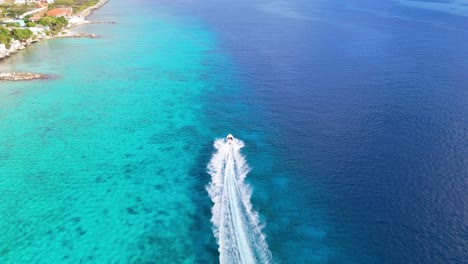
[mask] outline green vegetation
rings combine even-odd
[[[26,25],[26,27],[35,27],[37,24],[34,22],[27,22]]]
[[[38,21],[38,24],[45,26],[48,26],[50,30],[53,34],[55,34],[59,33],[62,29],[68,25],[68,21],[63,17],[57,17],[45,16]]]
[[[13,28],[10,33],[11,33],[11,35],[14,39],[22,41],[32,37],[33,35],[32,31],[28,30],[30,29],[25,29]]]
[[[28,15],[23,18],[23,19],[25,23],[31,22],[30,21],[30,17],[31,19],[32,15]]]
[[[49,5],[49,9],[52,5],[52,8],[63,6],[72,6],[74,1],[75,0],[55,0],[53,4]]]
[[[9,22],[11,23],[6,23],[6,27],[20,27],[20,24],[19,23],[15,23]]]
[[[34,4],[26,4],[22,5],[10,4],[0,4],[0,13],[1,17],[6,18],[16,18],[23,14],[24,13],[32,10],[36,8]]]
[[[49,9],[51,9],[59,7],[72,7],[75,14],[76,13],[82,11],[87,8],[96,4],[100,1],[98,0],[55,0],[54,4],[49,5]]]
[[[0,43],[5,44],[5,45],[8,49],[13,38],[22,41],[30,38],[34,35],[33,34],[29,29],[24,29],[14,28],[10,31],[9,29],[4,27],[0,27]]]
[[[35,4],[22,4],[18,5],[14,4],[0,4],[0,17],[5,18],[17,18],[21,15],[27,12],[37,8]],[[49,10],[59,7],[72,7],[75,14],[76,13],[82,11],[87,8],[96,4],[100,1],[98,0],[55,0],[53,4],[49,4],[48,7]],[[25,22],[27,22],[29,18],[25,18]]]
[[[6,28],[4,27],[0,27],[0,43],[5,44],[5,45],[8,49],[10,47],[10,43],[12,38],[11,39],[10,31]]]

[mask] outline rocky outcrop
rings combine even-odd
[[[33,43],[37,42],[41,40],[55,38],[95,38],[99,37],[95,34],[81,33],[72,32],[68,30],[64,30],[61,34],[58,34],[54,36],[48,36],[44,33],[37,34],[32,38],[25,40],[21,42],[17,40],[13,40],[10,45],[8,49],[5,44],[0,44],[0,60],[10,56],[25,48]]]
[[[54,36],[56,38],[98,38],[98,35],[94,34],[85,33],[81,33],[69,32],[68,31],[61,34]]]
[[[24,43],[24,44],[17,40],[13,40],[10,44],[9,48],[7,48],[5,44],[0,44],[0,59],[7,57],[25,48],[25,46],[29,45],[26,43]]]
[[[0,59],[6,57],[10,55],[9,51],[6,47],[5,44],[0,44]]]
[[[5,44],[0,43],[0,59],[6,58],[7,57],[18,52],[19,51],[24,49],[28,46],[32,44],[34,42],[36,42],[42,39],[48,38],[45,34],[40,34],[36,35],[32,38],[23,41],[15,40],[13,39],[8,48],[7,48]]]
[[[0,81],[23,81],[41,79],[46,79],[48,75],[36,73],[23,73],[15,72],[11,72],[9,73],[0,73]]]

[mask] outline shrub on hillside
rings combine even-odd
[[[0,27],[0,43],[5,44],[5,45],[8,49],[10,47],[11,37],[10,32],[7,28],[3,27]]]
[[[10,23],[6,23],[6,26],[9,27],[20,27],[20,24],[18,23],[8,22]]]
[[[11,30],[11,35],[14,39],[22,41],[31,37],[32,37],[33,34],[31,30],[27,29],[21,29],[15,28]]]
[[[38,21],[39,24],[44,26],[48,26],[52,32],[53,33],[55,34],[59,32],[65,27],[68,25],[68,22],[66,18],[62,17],[57,17],[45,16]]]

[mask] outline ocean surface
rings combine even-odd
[[[236,226],[249,236],[251,247],[260,246],[266,263],[465,263],[468,258],[468,161],[468,1],[354,0],[193,1],[183,0],[112,0],[91,16],[92,20],[112,21],[116,24],[86,24],[75,30],[101,35],[99,39],[57,39],[38,43],[0,63],[0,71],[29,71],[49,74],[52,79],[28,82],[0,82],[0,263],[230,263],[219,239],[223,226],[217,226],[211,186],[215,174],[209,169],[220,151],[219,140],[230,133],[243,142],[235,154],[236,163],[246,164],[242,171],[247,191],[238,193],[231,209],[253,224]],[[246,210],[237,210],[237,201],[243,201]],[[264,238],[260,244],[252,240]]]

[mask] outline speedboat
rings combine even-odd
[[[226,142],[230,144],[232,143],[233,139],[233,138],[232,134],[228,134],[228,136],[226,138]]]

